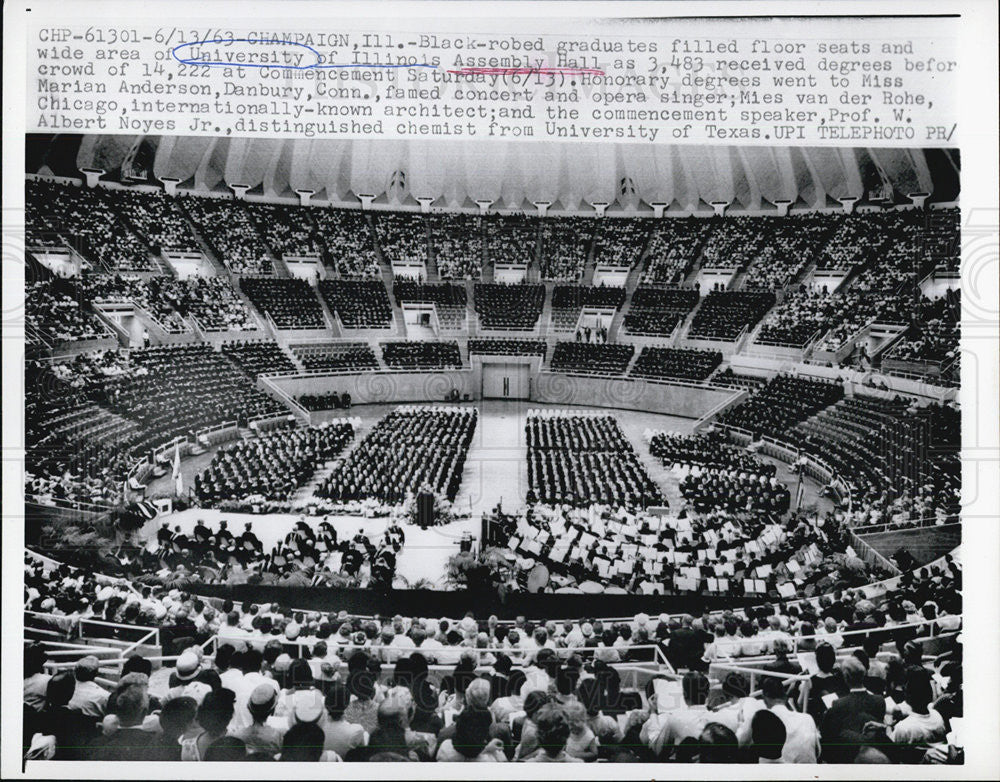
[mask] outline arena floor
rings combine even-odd
[[[470,517],[424,531],[412,525],[406,529],[407,539],[397,563],[397,573],[412,584],[422,580],[436,588],[445,588],[444,575],[447,558],[458,551],[458,541],[466,531],[478,538],[481,515],[502,502],[505,509],[515,509],[523,503],[527,487],[527,466],[524,427],[529,409],[568,409],[558,406],[506,400],[487,400],[473,403],[480,411],[480,419],[471,445],[461,488],[455,502],[456,508],[468,512]],[[666,469],[650,455],[642,434],[649,428],[688,434],[692,431],[693,420],[647,412],[608,410],[616,418],[652,478],[662,489],[672,507],[679,507],[678,475]],[[149,523],[143,533],[152,537],[160,523],[165,520],[189,533],[199,518],[215,529],[220,519],[228,519],[230,530],[238,534],[248,520],[267,549],[289,532],[299,516],[294,514],[241,514],[208,509],[189,509]],[[362,531],[374,540],[380,537],[389,520],[331,515],[330,520],[343,538]],[[366,405],[353,408],[349,416],[362,419],[358,440],[382,417],[398,405]],[[210,463],[213,450],[201,455],[182,459],[181,470],[185,487],[193,485],[194,476]],[[173,485],[169,475],[150,483],[147,493],[150,497],[169,496]],[[817,495],[818,486],[808,481],[803,504],[817,503],[824,511],[830,504]],[[793,480],[785,466],[779,463],[778,477],[789,483]]]

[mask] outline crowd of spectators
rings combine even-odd
[[[650,453],[668,468],[689,468],[695,466],[710,470],[729,470],[758,473],[770,477],[776,475],[776,469],[773,464],[766,463],[743,448],[733,444],[718,430],[692,435],[684,435],[667,432],[653,432],[648,438]]]
[[[378,360],[371,346],[363,342],[325,342],[323,343],[308,343],[290,346],[292,352],[305,369],[341,372],[356,372],[368,370],[377,370],[379,366]]]
[[[319,280],[318,291],[331,310],[336,313],[345,328],[386,328],[391,326],[393,318],[392,304],[382,280]]]
[[[266,374],[277,374],[297,372],[298,368],[285,351],[275,342],[271,340],[247,341],[226,343],[221,346],[221,353],[228,358],[252,380],[256,381],[259,375]]]
[[[194,493],[199,502],[211,505],[223,500],[245,500],[250,497],[261,497],[267,501],[286,501],[291,494],[308,480],[319,466],[338,455],[353,438],[353,429],[350,423],[324,424],[317,427],[278,429],[249,440],[222,447],[215,454],[210,464],[194,481]]]
[[[546,217],[542,223],[542,247],[540,259],[540,270],[542,279],[558,281],[577,282],[581,280],[589,255],[594,234],[597,228],[597,219],[590,217]]]
[[[332,610],[327,614],[201,598],[181,589],[143,586],[139,592],[94,573],[25,562],[25,607],[50,613],[54,627],[72,627],[81,618],[161,626],[175,635],[178,657],[165,684],[142,655],[130,655],[116,685],[98,685],[99,660],[85,656],[70,670],[53,674],[40,644],[25,647],[23,744],[27,757],[81,760],[255,760],[617,762],[940,763],[961,761],[960,745],[943,743],[963,715],[961,644],[944,639],[939,659],[923,652],[924,630],[911,624],[929,614],[945,634],[962,626],[956,610],[962,572],[950,557],[942,564],[907,575],[885,599],[848,589],[808,601],[694,616],[636,614],[631,620],[516,620],[389,617],[371,620]],[[745,656],[775,655],[764,671],[799,674],[789,643],[811,650],[810,695],[803,710],[798,680],[787,684],[764,672],[760,690],[718,664]],[[678,672],[676,693],[660,674],[636,690],[621,677],[617,664],[650,661],[657,646]],[[215,656],[198,651],[196,644],[217,636]],[[431,675],[432,664],[446,667],[443,675]],[[843,632],[863,629],[858,642]]]
[[[338,393],[334,391],[320,394],[304,394],[296,397],[295,401],[308,411],[322,411],[336,409],[350,409],[351,405],[351,397],[348,392]]]
[[[429,261],[427,224],[424,217],[419,214],[396,212],[378,212],[376,219],[376,233],[381,250],[382,257],[389,263],[396,262],[413,262],[425,264]]]
[[[133,449],[143,436],[136,423],[99,406],[92,400],[89,385],[74,382],[77,375],[56,371],[66,365],[44,365],[29,361],[25,369],[25,491],[30,500],[41,504],[76,507],[80,504],[110,506],[121,500],[123,482],[131,465]],[[82,376],[90,377],[99,374],[100,359],[93,359],[94,368],[81,366],[79,359],[72,362]]]
[[[256,389],[248,377],[221,354],[202,344],[178,344],[129,351],[129,371],[110,379],[100,387],[97,401],[124,416],[139,423],[144,433],[143,450],[157,447],[179,435],[189,435],[195,431],[228,421],[236,421],[244,426],[253,418],[279,415],[287,411],[282,405]]]
[[[272,275],[274,270],[267,248],[253,221],[242,203],[230,198],[216,198],[185,195],[179,201],[204,239],[215,254],[232,273],[243,275]]]
[[[613,344],[578,342],[556,342],[549,367],[553,371],[586,374],[623,375],[636,350],[634,345],[625,343]]]
[[[958,207],[951,207],[944,209],[929,209],[924,212],[924,243],[926,254],[934,263],[936,270],[958,273],[961,253],[960,236],[961,213]]]
[[[413,281],[397,279],[393,284],[393,295],[397,302],[432,303],[439,307],[467,307],[467,293],[464,285],[453,283],[422,283]]]
[[[33,248],[53,249],[65,247],[65,240],[49,222],[46,216],[48,209],[43,198],[31,196],[33,186],[29,179],[25,193],[25,227],[25,248],[29,250]]]
[[[720,423],[745,429],[757,436],[764,435],[779,436],[788,432],[792,427],[844,397],[844,388],[842,382],[790,375],[778,374],[737,406],[726,411],[718,419]]]
[[[468,354],[493,355],[536,355],[545,358],[547,351],[547,343],[543,340],[532,339],[502,338],[479,338],[468,340]]]
[[[254,331],[259,329],[254,317],[227,280],[221,277],[190,277],[183,280],[173,280],[163,279],[160,291],[163,299],[182,316],[193,315],[203,329],[216,331],[220,330],[233,331]]]
[[[624,287],[610,286],[557,285],[553,287],[552,308],[573,308],[592,307],[618,309],[625,305],[626,292]]]
[[[764,319],[755,344],[785,347],[804,347],[818,331],[823,332],[830,324],[838,321],[838,313],[850,313],[855,303],[851,296],[838,293],[830,294],[825,286],[820,287],[800,285],[798,289],[787,294],[779,304]]]
[[[817,261],[817,268],[823,270],[834,270],[849,271],[858,266],[864,265],[873,258],[877,258],[882,245],[887,239],[886,231],[887,221],[893,220],[896,213],[858,213],[840,216],[830,238],[819,254]]]
[[[701,257],[703,267],[724,268],[746,268],[753,262],[770,236],[770,229],[761,218],[742,215],[709,219],[711,229],[705,239]]]
[[[643,284],[660,284],[677,285],[682,284],[700,255],[702,246],[712,226],[711,221],[693,217],[686,218],[670,218],[658,221],[650,237],[645,270],[642,280]]]
[[[433,251],[439,277],[443,279],[462,279],[477,280],[482,276],[483,253],[482,236],[483,232],[482,219],[477,216],[453,213],[439,213],[431,216],[430,225],[431,247]]]
[[[175,334],[190,332],[191,328],[178,311],[172,307],[166,295],[177,283],[173,278],[163,277],[144,277],[116,274],[86,274],[77,281],[81,299],[97,303],[110,302],[130,302],[142,308],[168,333]]]
[[[26,185],[26,202],[32,205],[26,212],[26,219],[41,216],[46,222],[41,225],[29,225],[25,228],[35,235],[45,235],[55,231],[82,255],[109,271],[146,271],[155,268],[149,256],[149,248],[118,215],[99,191],[88,187],[38,180],[27,180]]]
[[[913,323],[903,338],[886,353],[885,358],[903,362],[924,362],[942,365],[946,365],[956,361],[959,356],[959,346],[960,292],[949,290],[937,300],[922,299],[913,315]]]
[[[530,266],[537,256],[538,233],[540,225],[540,219],[520,214],[518,215],[492,215],[486,218],[484,223],[487,239],[487,249],[489,261],[493,263],[516,264],[526,264]]]
[[[649,233],[649,220],[638,218],[608,218],[601,220],[596,232],[595,251],[595,263],[630,268],[640,261]]]
[[[743,285],[744,290],[776,290],[786,287],[816,256],[834,226],[834,220],[831,216],[822,214],[808,214],[782,217],[766,217],[758,218],[759,227],[765,232],[765,238],[746,270]]]
[[[270,278],[244,277],[239,283],[242,290],[261,313],[269,315],[278,329],[323,329],[327,325],[314,289],[307,281],[299,278]]]
[[[596,504],[635,508],[658,503],[663,499],[660,490],[647,474],[632,446],[612,416],[529,415],[525,426],[528,451],[528,503],[565,504],[575,507],[587,507]]]
[[[665,288],[641,285],[633,292],[630,302],[630,306],[623,319],[623,326],[629,334],[644,336],[668,336],[686,316],[699,303],[700,297],[698,290],[691,288]]]
[[[688,335],[691,338],[728,341],[733,341],[739,337],[744,328],[751,328],[762,318],[775,303],[775,297],[772,292],[750,291],[711,291],[704,298],[692,321]]]
[[[721,509],[731,512],[762,512],[780,515],[786,513],[790,506],[790,493],[786,486],[777,479],[775,467],[743,449],[729,443],[724,435],[714,430],[708,433],[688,436],[662,432],[653,433],[648,438],[650,453],[678,475],[680,492],[690,509],[699,514]]]
[[[278,257],[291,256],[320,256],[323,250],[320,236],[310,216],[312,212],[317,211],[298,206],[269,204],[254,202],[243,202],[243,206],[261,235],[269,247]]]
[[[529,330],[534,328],[540,317],[544,306],[545,296],[545,285],[524,283],[518,284],[490,283],[476,283],[474,287],[474,304],[481,328],[493,330]]]
[[[630,377],[653,379],[677,379],[695,381],[706,380],[722,362],[722,353],[718,351],[647,346],[643,348],[629,373]]]
[[[389,369],[418,370],[462,369],[462,360],[458,343],[454,341],[396,341],[382,343],[382,358]]]
[[[765,385],[768,381],[767,377],[761,376],[736,373],[732,368],[727,366],[712,377],[711,384],[716,386],[754,391],[759,389]]]
[[[348,455],[330,477],[317,489],[317,496],[343,502],[373,499],[392,505],[400,504],[410,495],[427,488],[453,502],[460,486],[466,457],[478,419],[477,408],[411,407],[397,409],[379,421]]]
[[[129,189],[104,190],[104,196],[125,219],[147,242],[154,253],[169,250],[188,252],[201,252],[201,248],[190,224],[178,205],[178,199],[159,192]]]
[[[955,408],[933,404],[920,407],[903,398],[887,399],[855,394],[794,427],[793,434],[798,446],[827,463],[847,485],[851,493],[850,523],[859,526],[886,524],[896,528],[923,523],[947,523],[958,518],[960,494],[960,416]]]
[[[365,216],[359,211],[340,209],[310,209],[326,248],[326,253],[341,277],[353,279],[366,278],[377,278],[380,274],[380,266],[374,238]]]
[[[28,344],[41,344],[44,339],[54,344],[95,339],[110,336],[109,331],[80,298],[78,289],[69,281],[56,278],[35,282],[25,282],[25,336]]]

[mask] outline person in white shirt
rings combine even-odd
[[[822,629],[818,629],[816,633],[817,637],[817,642],[824,641],[832,646],[835,650],[841,648],[844,643],[843,636],[840,634],[837,621],[833,617],[828,617],[824,622]]]
[[[71,699],[67,705],[71,709],[76,709],[86,716],[97,718],[104,718],[110,693],[94,681],[98,671],[99,661],[95,656],[89,655],[80,659],[75,666],[75,677],[77,683]]]
[[[249,637],[250,633],[239,626],[239,615],[234,609],[226,617],[226,621],[219,629],[217,635],[220,643],[231,642],[238,642],[243,641]]]
[[[897,744],[922,744],[943,741],[947,732],[942,715],[930,706],[933,698],[933,693],[929,673],[925,671],[911,671],[908,675],[906,686],[906,701],[912,711],[888,730],[889,738]]]
[[[24,653],[24,668],[23,703],[37,711],[42,711],[45,705],[47,686],[52,676],[44,672],[44,666],[48,656],[42,647],[33,645],[25,648]]]
[[[819,754],[820,742],[819,732],[815,722],[810,715],[794,711],[788,706],[784,682],[775,676],[766,676],[761,684],[762,700],[748,700],[748,713],[744,712],[743,721],[735,731],[741,747],[748,745],[751,740],[751,724],[753,713],[767,708],[779,717],[786,730],[786,737],[780,760],[785,763],[816,763]]]
[[[234,714],[229,726],[230,732],[238,731],[250,726],[253,721],[248,708],[249,699],[258,685],[263,684],[273,687],[277,695],[281,696],[281,689],[278,682],[262,673],[261,668],[263,657],[257,649],[250,649],[243,653],[241,664],[243,677],[235,694]]]
[[[443,647],[442,643],[434,636],[428,636],[424,637],[417,643],[417,636],[415,633],[414,640],[416,645],[420,651],[430,664],[436,664],[440,651]]]
[[[640,732],[640,739],[657,755],[672,752],[674,746],[689,738],[698,738],[706,724],[714,720],[714,715],[705,707],[709,689],[709,682],[706,676],[699,672],[687,672],[681,682],[685,706],[660,714],[654,714],[643,726]]]

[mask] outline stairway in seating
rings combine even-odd
[[[177,279],[177,273],[173,267],[162,255],[149,252],[148,255],[148,259],[153,263],[156,268],[156,272],[161,275],[171,277]]]
[[[489,256],[488,249],[488,239],[485,220],[481,220],[480,234],[481,246],[481,270],[482,268],[481,280],[487,283],[491,283],[495,281],[495,271],[492,260]]]
[[[187,223],[195,239],[203,253],[209,260],[219,276],[231,277],[230,271],[222,261],[216,255],[207,241],[202,235],[195,222],[190,216],[184,206],[184,201],[180,198],[175,198],[175,204],[179,213]]]
[[[539,335],[544,338],[555,335],[555,331],[551,328],[552,306],[552,296],[555,283],[549,282],[544,283],[545,291],[543,307],[540,317],[539,328]]]
[[[427,282],[436,282],[440,281],[435,249],[432,239],[430,220],[427,216],[421,215],[421,219],[424,227],[427,250],[427,261],[426,265],[427,277]]]
[[[734,277],[727,288],[727,290],[735,291],[736,290],[741,290],[747,274],[747,270],[745,268],[741,268]]]
[[[311,285],[315,296],[319,303],[320,308],[324,315],[324,319],[326,327],[334,338],[338,338],[343,337],[339,322],[335,314],[321,294],[318,287]]]
[[[641,280],[643,272],[643,266],[642,255],[639,260],[631,267],[625,284],[626,300],[623,306],[616,311],[608,331],[608,341],[612,343],[619,341],[619,335],[625,316],[630,309],[632,297]]]
[[[602,223],[595,219],[595,227],[589,243],[587,255],[581,281],[583,285],[589,286],[593,285],[594,274],[596,265],[596,257],[598,237],[602,227]]]

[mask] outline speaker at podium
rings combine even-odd
[[[434,495],[430,492],[423,491],[417,494],[417,522],[422,530],[434,525]]]

